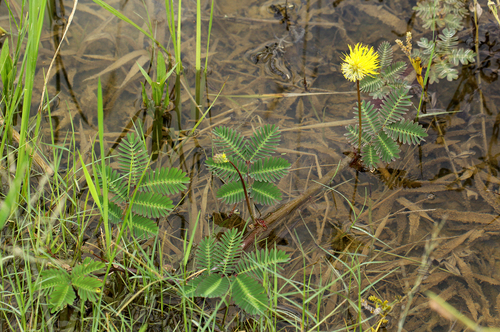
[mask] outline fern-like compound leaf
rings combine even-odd
[[[65,284],[70,283],[70,275],[66,271],[59,269],[50,269],[42,271],[41,275],[41,279],[40,290],[46,290],[50,291],[54,287],[59,284]]]
[[[384,68],[382,74],[385,80],[389,82],[390,83],[395,81],[402,75],[405,70],[407,66],[405,62],[401,61],[397,62]]]
[[[244,274],[239,274],[232,284],[232,296],[236,304],[246,312],[253,315],[258,314],[263,314],[269,305],[269,301],[267,295],[263,286],[252,278]]]
[[[458,71],[454,68],[452,66],[448,61],[441,61],[435,65],[434,68],[435,72],[436,72],[439,79],[445,78],[449,81],[452,81],[458,78]]]
[[[405,144],[419,144],[422,139],[428,135],[422,126],[410,120],[406,121],[403,121],[390,124],[384,128],[386,132],[393,140],[397,140]]]
[[[385,41],[379,45],[379,46],[377,50],[378,56],[379,54],[379,63],[381,68],[387,67],[388,66],[392,63],[393,53],[392,48],[389,42]]]
[[[239,232],[237,228],[233,228],[223,234],[220,240],[217,244],[215,248],[215,257],[218,264],[216,270],[213,272],[219,272],[223,275],[228,275],[233,273],[235,269],[236,261],[240,258],[241,254],[241,246],[243,242],[243,233]]]
[[[131,226],[135,237],[139,239],[146,239],[150,237],[158,234],[159,230],[158,224],[152,220],[138,215],[132,214]]]
[[[77,288],[78,294],[83,302],[89,300],[94,303],[97,299],[97,294],[100,293],[102,285],[102,281],[94,277],[84,276],[80,276],[76,277],[72,276],[72,282],[73,286]]]
[[[448,58],[451,63],[456,66],[460,64],[461,62],[464,66],[475,61],[475,52],[469,49],[465,50],[467,49],[453,49],[450,56]]]
[[[237,274],[242,274],[246,273],[255,275],[257,278],[262,279],[264,270],[268,269],[273,270],[276,268],[282,269],[282,267],[276,264],[284,263],[289,261],[289,255],[283,251],[272,248],[270,251],[267,247],[266,249],[258,250],[255,252],[248,253],[244,258],[239,261],[236,271]]]
[[[384,80],[383,82],[381,75],[377,75],[372,77],[371,76],[367,76],[360,81],[360,88],[362,92],[366,92],[371,93],[379,89],[384,85]]]
[[[362,158],[362,160],[365,166],[371,169],[376,168],[377,164],[381,161],[375,149],[372,145],[368,145],[363,147],[361,152]]]
[[[250,192],[253,199],[256,203],[261,204],[268,205],[272,205],[281,200],[281,192],[277,186],[272,183],[266,182],[255,181],[252,185]]]
[[[72,278],[74,278],[87,275],[97,271],[106,267],[104,263],[92,260],[90,257],[87,257],[82,263],[74,267],[71,274]]]
[[[410,100],[411,96],[407,94],[409,93],[407,88],[400,88],[392,91],[386,98],[381,106],[380,111],[383,123],[382,124],[382,128],[389,124],[397,121],[403,119],[403,115],[407,112],[409,107],[412,105]]]
[[[442,32],[438,37],[437,44],[438,52],[450,53],[452,48],[456,47],[458,44],[458,37],[455,36],[456,31],[453,29],[445,28]]]
[[[212,157],[206,160],[206,164],[210,172],[214,173],[216,175],[220,178],[228,182],[239,180],[239,176],[236,170],[229,162],[223,163],[215,163]],[[248,168],[246,162],[241,160],[237,160],[239,161],[234,162],[237,167],[240,171],[243,178],[245,179]]]
[[[263,157],[269,156],[274,153],[280,141],[280,134],[279,127],[275,125],[266,124],[266,125],[256,130],[253,135],[248,142],[246,146],[246,153],[248,161],[253,162],[260,158],[265,158]]]
[[[387,136],[383,130],[374,138],[374,147],[377,152],[381,157],[382,161],[388,163],[395,159],[399,158],[399,154],[400,150],[398,145],[392,138]]]
[[[381,129],[381,124],[378,115],[378,111],[374,107],[374,105],[369,102],[362,101],[361,105],[362,123],[362,131],[372,136],[376,135]],[[356,115],[359,111],[357,105],[355,108]]]
[[[111,223],[116,224],[121,223],[122,221],[122,217],[123,213],[122,209],[118,205],[113,202],[109,201],[108,204],[108,218]],[[102,198],[101,196],[101,200],[102,202]]]
[[[359,130],[357,124],[356,126],[348,125],[347,127],[346,125],[347,132],[345,135],[350,144],[351,144],[355,147],[358,148],[359,140]],[[362,141],[361,145],[363,146],[367,144],[370,144],[372,138],[371,137],[366,131],[362,131]]]
[[[240,133],[233,129],[221,126],[214,129],[213,133],[215,136],[214,142],[217,147],[230,158],[242,160],[247,160],[245,154],[245,143],[243,137]]]
[[[205,237],[200,243],[197,250],[196,254],[197,262],[198,267],[202,269],[206,269],[208,274],[211,274],[211,270],[215,265],[216,263],[214,255],[215,255],[215,239],[211,237]]]
[[[223,185],[221,187],[217,192],[217,197],[225,203],[230,204],[235,204],[240,202],[244,200],[245,196],[243,187],[240,181],[236,181],[234,182],[230,182]]]
[[[185,298],[196,296],[195,293],[198,286],[208,275],[205,271],[204,273],[193,279],[189,280],[189,282],[185,285],[182,284],[178,285],[179,292],[180,292],[182,297]]]
[[[257,160],[250,168],[250,177],[251,177],[258,181],[265,182],[272,182],[276,181],[280,179],[287,174],[289,169],[291,165],[288,161],[282,158],[274,157],[269,157],[269,158]]]
[[[147,172],[138,190],[159,193],[165,195],[171,195],[176,194],[186,189],[186,183],[189,183],[189,178],[186,173],[181,170],[177,168],[172,167],[172,168],[163,167],[153,172]]]
[[[128,199],[127,194],[127,187],[126,183],[125,176],[120,174],[115,170],[113,170],[110,166],[106,165],[105,168],[105,174],[107,181],[108,190],[113,194],[112,200],[117,203],[123,203]],[[99,184],[102,189],[102,174],[99,174]]]
[[[50,308],[52,309],[51,312],[54,313],[62,308],[67,305],[72,305],[75,299],[76,299],[76,295],[71,284],[72,283],[60,283],[56,285],[50,295],[50,298],[48,302]]]
[[[120,170],[128,176],[132,185],[136,185],[148,163],[149,159],[147,152],[141,139],[132,132],[131,132],[122,140],[117,149],[119,153],[118,160]]]
[[[221,276],[217,274],[211,274],[202,280],[198,285],[194,294],[199,297],[205,297],[209,298],[220,297],[228,291],[230,284],[228,277],[224,276]]]
[[[425,54],[428,55],[432,53],[435,46],[435,42],[424,37],[422,37],[417,43],[422,49],[423,47],[422,54],[420,54],[419,50],[414,50],[413,58],[414,57],[421,57],[421,58],[424,63],[427,62],[423,59],[426,59],[421,55]]]
[[[170,198],[154,193],[137,193],[132,208],[133,212],[146,217],[151,218],[157,218],[166,216],[174,207]]]

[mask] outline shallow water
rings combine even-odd
[[[464,314],[486,326],[500,325],[500,248],[498,239],[500,206],[498,171],[498,120],[499,86],[497,82],[500,59],[498,55],[498,30],[484,7],[479,32],[481,69],[475,64],[458,67],[460,78],[451,82],[443,79],[427,88],[432,100],[420,121],[430,134],[420,146],[402,146],[401,158],[388,165],[388,173],[358,172],[351,168],[345,169],[333,179],[339,193],[353,203],[358,219],[355,225],[375,235],[388,246],[355,232],[358,241],[366,243],[370,258],[385,262],[365,271],[371,281],[394,268],[394,273],[376,285],[378,296],[390,302],[408,293],[418,275],[419,262],[434,225],[446,218],[438,246],[431,256],[429,274],[423,282],[404,327],[409,331],[448,329],[448,323],[428,307],[424,291],[429,289],[439,294]],[[249,1],[239,2],[226,0],[216,2],[202,108],[206,109],[222,91],[207,119],[201,124],[199,136],[172,160],[159,158],[163,164],[180,166],[193,180],[189,195],[176,214],[160,227],[179,237],[182,229],[191,229],[199,210],[205,213],[199,235],[207,233],[211,226],[208,215],[232,209],[214,200],[204,161],[211,153],[209,129],[220,124],[236,128],[248,135],[251,129],[267,123],[278,124],[284,136],[279,151],[292,165],[291,173],[278,184],[286,202],[300,195],[317,179],[327,173],[344,157],[343,152],[352,150],[344,137],[346,121],[354,119],[356,100],[355,85],[345,80],[340,71],[341,55],[349,50],[347,45],[359,42],[377,47],[381,42],[403,39],[406,31],[412,31],[414,43],[422,37],[433,37],[411,10],[416,1],[296,1],[289,10],[291,18],[289,28],[269,6],[278,2]],[[72,120],[79,130],[77,139],[93,137],[97,128],[96,107],[97,76],[101,77],[104,90],[106,131],[109,146],[116,146],[125,131],[132,128],[131,118],[143,119],[146,133],[152,126],[152,116],[142,109],[140,95],[142,77],[135,64],[136,60],[147,69],[151,52],[151,42],[134,28],[116,18],[92,2],[81,1],[49,83],[49,97],[60,94],[51,115],[59,138],[64,138]],[[305,224],[316,241],[328,250],[344,251],[346,242],[337,229],[348,230],[354,217],[347,201],[340,194],[322,193],[301,210],[301,217],[296,215],[287,222],[294,226],[305,247],[315,247]],[[182,48],[185,81],[194,95],[195,5],[187,2],[183,9]],[[44,33],[39,61],[38,82],[43,82],[43,68],[47,67],[62,33],[64,20],[72,10],[72,2],[65,1],[65,8],[54,7],[51,26]],[[174,139],[194,124],[195,114],[189,95],[183,86],[180,105],[176,112],[172,102],[170,135]],[[172,50],[162,2],[146,1],[158,41]],[[147,15],[141,1],[109,1],[144,29]],[[467,15],[458,47],[474,49],[472,22]],[[279,232],[283,246],[291,252],[297,245],[285,229]],[[203,5],[203,41],[207,38],[209,3]],[[396,45],[393,49],[395,60],[408,61]],[[418,106],[418,85],[415,80],[412,101]],[[400,306],[396,305],[391,325],[399,318]],[[443,116],[427,116],[431,112],[446,112]],[[5,4],[0,24],[5,27]],[[171,143],[167,141],[163,151],[169,151]],[[310,257],[319,258],[321,253],[315,252]],[[207,45],[202,42],[203,56]],[[42,92],[39,84],[34,93]],[[46,135],[49,129],[46,118]]]

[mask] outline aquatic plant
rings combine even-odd
[[[142,93],[143,103],[146,105],[147,109],[152,109],[155,107],[165,110],[169,103],[168,84],[167,80],[171,75],[178,65],[178,64],[173,66],[167,74],[165,60],[160,50],[157,56],[156,80],[153,79],[142,67],[139,63],[136,63],[144,77],[152,89],[151,100],[147,95],[145,86],[141,81],[142,89]],[[163,96],[165,93],[165,99]]]
[[[364,77],[378,74],[377,70],[379,67],[378,53],[374,53],[373,49],[359,43],[354,46],[354,50],[349,44],[350,53],[344,55],[343,62],[341,68],[343,74],[346,79],[353,82],[356,82],[357,87],[358,105],[358,113],[359,117],[358,119],[359,131],[358,152],[360,152],[362,137],[362,117],[360,89],[360,82]]]
[[[388,163],[398,158],[400,150],[398,143],[418,144],[424,137],[428,136],[424,129],[417,123],[411,120],[405,120],[403,116],[411,105],[410,96],[406,87],[393,90],[385,97],[380,108],[376,109],[372,103],[363,101],[360,108],[363,121],[366,125],[363,133],[361,145],[357,145],[359,133],[359,129],[351,125],[347,126],[347,139],[361,151],[362,160],[365,166],[373,168],[381,161]]]
[[[236,204],[249,197],[245,188],[249,188],[250,197],[258,204],[272,205],[281,200],[281,193],[277,186],[272,183],[280,179],[287,174],[291,164],[281,157],[269,157],[275,152],[280,140],[280,132],[277,126],[268,124],[256,130],[251,138],[247,140],[236,130],[222,126],[213,130],[215,146],[221,150],[227,161],[210,158],[206,161],[207,168],[214,174],[226,182],[217,192],[217,197],[227,204]],[[249,212],[254,220],[253,212],[248,202]]]
[[[101,262],[97,262],[87,257],[82,263],[68,271],[61,268],[53,269],[49,269],[42,271],[41,276],[40,290],[43,290],[45,294],[49,296],[48,304],[51,309],[52,313],[62,309],[67,305],[72,305],[76,298],[75,287],[82,302],[88,301],[96,302],[98,295],[101,291],[103,284],[101,280],[91,274],[104,268],[105,264]]]
[[[462,0],[422,0],[412,9],[416,11],[416,16],[421,18],[424,23],[423,27],[434,31],[440,28],[445,28],[457,30],[461,30],[463,27],[463,19],[467,14],[466,1]]]
[[[427,134],[421,126],[411,120],[405,120],[404,116],[411,105],[409,87],[404,81],[402,75],[406,68],[406,64],[401,61],[392,63],[393,55],[390,43],[384,42],[378,46],[378,54],[380,58],[378,75],[366,76],[359,84],[361,90],[368,93],[376,99],[383,99],[380,109],[376,109],[370,101],[358,103],[358,113],[365,126],[363,132],[357,127],[350,125],[346,127],[347,131],[346,135],[349,142],[355,146],[360,152],[364,166],[374,168],[380,161],[389,162],[398,158],[400,149],[398,143],[418,144]]]
[[[227,295],[241,308],[249,314],[263,314],[269,306],[269,299],[263,284],[256,280],[263,280],[267,270],[276,271],[280,264],[289,261],[289,256],[283,251],[275,249],[265,249],[247,254],[242,251],[243,233],[234,228],[223,234],[219,242],[212,237],[205,237],[201,242],[196,252],[197,268],[205,271],[187,284],[186,293],[197,297],[215,298],[220,297],[224,299]]]
[[[189,183],[189,177],[182,171],[176,168],[169,168],[163,167],[157,170],[146,170],[149,166],[149,158],[143,142],[140,138],[133,133],[129,133],[118,146],[118,171],[106,164],[104,172],[100,170],[100,181],[104,175],[107,180],[108,189],[112,195],[109,202],[109,220],[115,224],[123,222],[128,207],[131,206],[131,214],[127,221],[130,228],[136,237],[146,237],[158,234],[158,226],[151,218],[165,217],[173,208],[172,200],[164,195],[176,194],[186,189],[185,183]],[[118,204],[125,204],[127,208],[122,209]]]
[[[360,81],[360,88],[362,92],[368,93],[375,99],[381,99],[387,95],[391,90],[406,87],[407,83],[403,79],[402,75],[407,66],[405,62],[399,61],[392,63],[393,59],[393,52],[390,43],[384,40],[378,47],[377,52],[380,58],[380,69],[377,75],[367,76]]]
[[[458,48],[457,46],[459,42],[456,34],[456,30],[449,28],[444,28],[441,34],[439,34],[436,41],[429,41],[427,38],[423,37],[417,43],[423,50],[413,49],[413,58],[418,57],[425,63],[429,62],[429,59],[432,58],[432,62],[429,74],[429,81],[431,84],[445,78],[449,81],[451,81],[458,78],[458,70],[454,67],[460,64],[465,65],[475,62],[476,53],[469,49]]]

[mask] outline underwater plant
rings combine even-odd
[[[476,53],[469,49],[459,48],[457,47],[459,43],[458,38],[456,35],[456,30],[449,28],[444,28],[441,34],[439,34],[436,41],[429,41],[427,38],[423,37],[416,43],[422,48],[421,50],[415,49],[412,55],[414,58],[419,56],[423,63],[428,63],[430,57],[432,56],[432,61],[429,74],[429,83],[439,82],[439,79],[447,78],[448,82],[458,78],[458,71],[455,67],[460,64],[465,65],[475,62]]]
[[[205,237],[201,242],[196,252],[197,268],[204,271],[201,275],[189,281],[186,287],[186,293],[191,296],[211,298],[220,297],[224,299],[227,295],[241,308],[249,314],[263,314],[269,306],[269,298],[263,285],[259,280],[263,280],[266,271],[274,271],[282,267],[277,264],[288,262],[289,257],[284,251],[273,249],[263,249],[250,253],[244,253],[242,249],[243,239],[243,233],[234,228],[222,234],[220,241],[216,242],[215,237]]]
[[[463,27],[463,18],[467,15],[466,0],[422,0],[412,9],[416,12],[416,16],[421,18],[424,23],[423,27],[434,31],[440,28],[445,28],[457,30],[461,30]]]
[[[118,146],[118,171],[107,165],[105,169],[99,176],[106,176],[109,190],[113,194],[109,202],[109,220],[115,224],[123,222],[126,209],[122,209],[118,204],[123,204],[127,207],[131,204],[131,216],[127,223],[136,237],[146,237],[158,234],[158,225],[151,218],[165,217],[173,208],[172,200],[166,196],[178,193],[186,188],[185,183],[189,183],[189,178],[181,169],[163,167],[159,169],[143,171],[149,164],[149,158],[143,142],[140,138],[133,133],[129,133]]]
[[[287,160],[279,157],[271,157],[279,144],[280,138],[280,132],[277,126],[268,124],[256,130],[251,138],[247,140],[236,130],[222,126],[213,130],[215,146],[225,155],[207,159],[206,164],[209,170],[223,180],[225,184],[221,186],[217,192],[217,197],[227,204],[236,204],[246,199],[251,217],[255,221],[252,209],[248,200],[248,193],[255,203],[268,205],[272,205],[281,200],[281,193],[278,187],[273,183],[286,175],[291,165]]]

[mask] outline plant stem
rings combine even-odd
[[[356,81],[357,85],[357,89],[358,105],[359,124],[359,139],[358,150],[358,154],[360,154],[362,138],[362,126],[361,107],[361,100],[360,91],[359,80]]]
[[[239,170],[236,166],[232,161],[228,160],[228,161],[234,168],[237,172],[240,178],[244,191],[246,201],[248,210],[252,219],[253,223],[255,224],[256,222],[254,217],[253,214],[248,196],[246,188],[245,183],[241,174]]]

